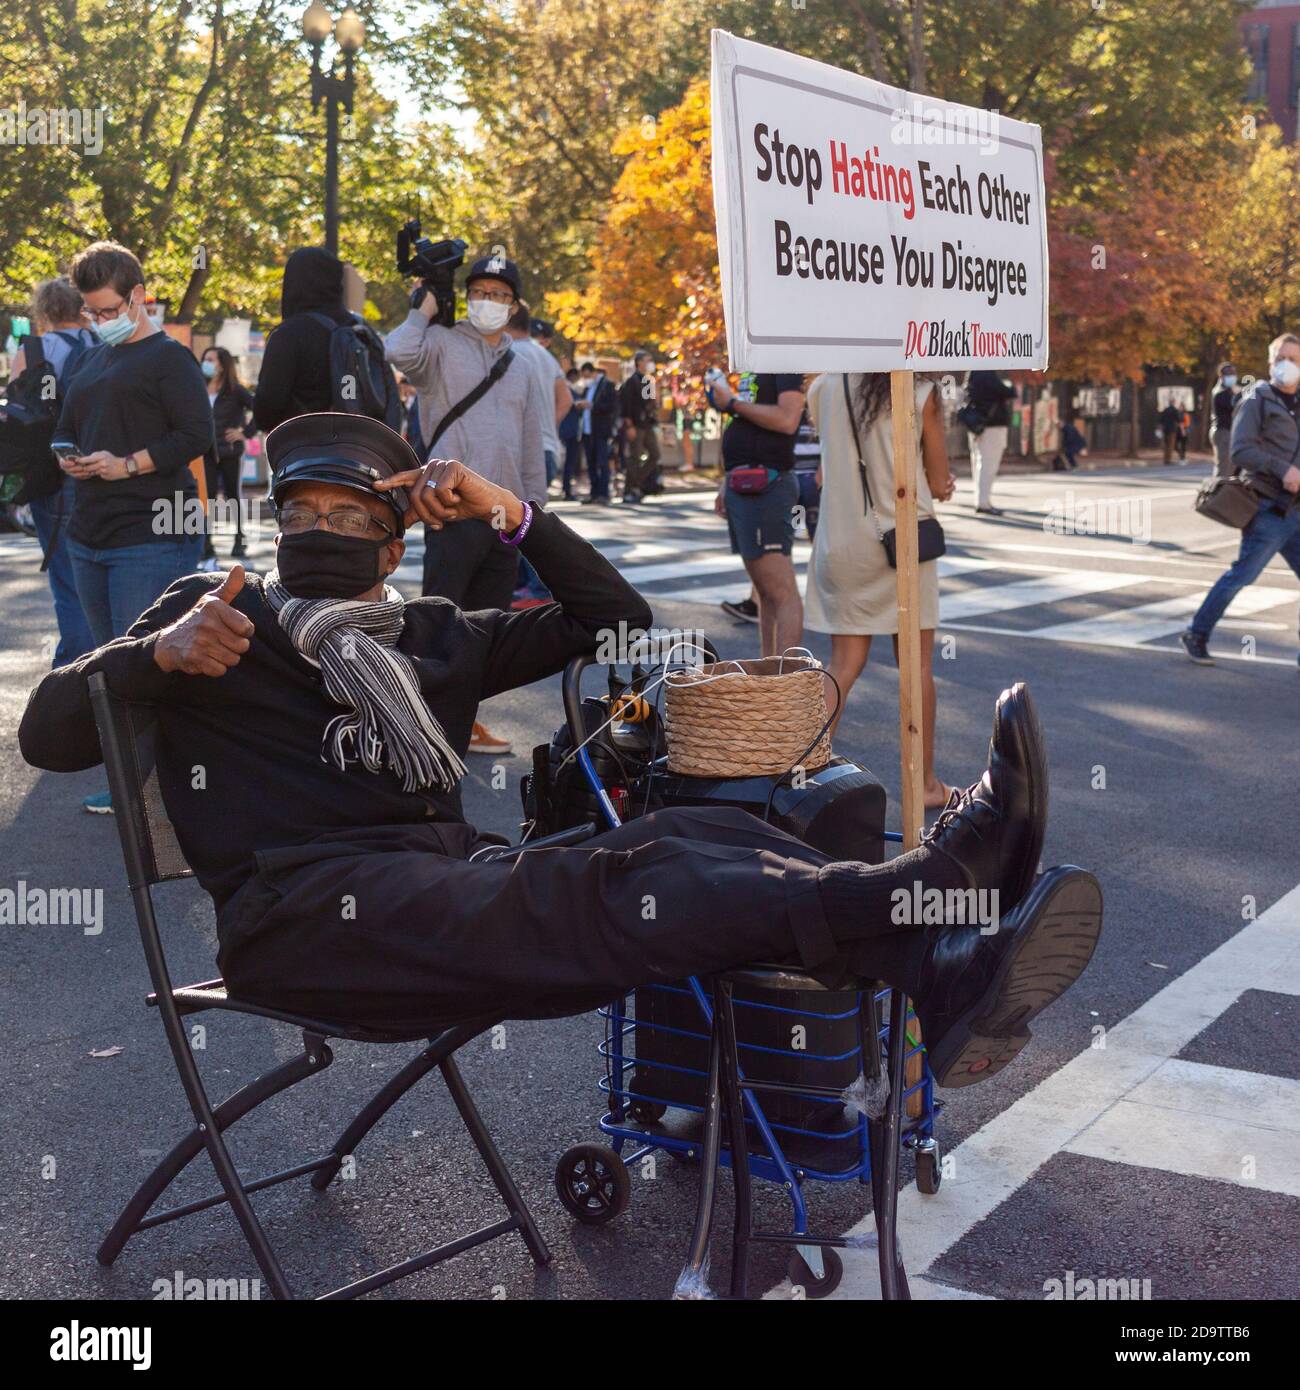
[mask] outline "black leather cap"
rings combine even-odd
[[[271,500],[278,511],[290,484],[312,480],[351,488],[385,500],[395,511],[400,534],[409,500],[405,487],[382,492],[374,490],[374,482],[423,465],[417,454],[401,436],[380,421],[361,415],[339,412],[320,412],[293,417],[271,430],[265,442],[269,467],[272,471]]]

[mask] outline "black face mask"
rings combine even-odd
[[[281,536],[277,553],[277,566],[281,582],[291,595],[308,599],[327,598],[352,599],[374,587],[382,578],[381,553],[388,540],[376,542],[362,538],[345,536],[319,529]]]

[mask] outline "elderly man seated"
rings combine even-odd
[[[1029,1022],[1084,971],[1101,929],[1101,893],[1094,878],[1080,869],[1033,887],[1046,825],[1047,775],[1039,724],[1024,686],[1005,691],[997,705],[987,773],[953,798],[919,848],[881,866],[835,861],[744,812],[728,809],[663,810],[571,847],[537,849],[508,864],[473,858],[488,842],[463,818],[457,781],[478,702],[558,672],[573,655],[596,651],[602,632],[651,624],[649,606],[599,553],[558,519],[452,461],[420,462],[400,436],[363,416],[317,413],[281,424],[267,439],[278,521],[277,568],[261,579],[233,570],[177,580],[123,637],[46,676],[33,692],[19,730],[23,756],[39,768],[74,772],[102,760],[86,682],[102,671],[115,695],[157,706],[159,784],[184,853],[216,905],[220,968],[234,998],[349,1023],[430,1030],[484,1014],[533,1019],[587,1011],[646,981],[706,974],[747,962],[795,959],[827,985],[881,979],[915,1000],[938,1083],[957,1087],[993,1075],[1025,1045]],[[404,599],[384,582],[401,561],[404,527],[417,519],[439,528],[470,517],[488,521],[531,562],[557,601],[531,610],[464,612],[441,598]],[[897,924],[892,909],[897,889],[931,902],[930,890],[997,890],[1000,926]]]

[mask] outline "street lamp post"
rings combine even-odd
[[[338,254],[338,183],[339,105],[350,115],[353,108],[354,75],[353,58],[363,45],[365,34],[363,21],[349,5],[336,22],[321,0],[313,0],[302,16],[302,31],[312,50],[311,94],[313,112],[325,101],[326,110],[325,245],[332,254]],[[342,77],[335,74],[333,59],[328,73],[321,68],[322,47],[331,32],[344,60]]]

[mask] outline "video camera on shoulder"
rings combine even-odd
[[[404,276],[420,276],[420,283],[412,293],[410,303],[413,308],[418,307],[426,293],[434,293],[438,306],[436,321],[446,327],[451,327],[455,320],[454,273],[464,262],[467,243],[457,237],[434,242],[421,234],[421,224],[419,218],[410,218],[397,233],[396,257],[398,272]]]

